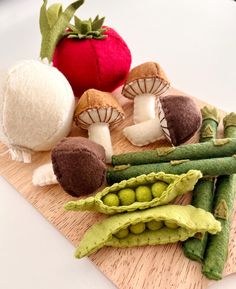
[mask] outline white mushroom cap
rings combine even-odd
[[[90,90],[85,91],[81,97],[77,105],[74,116],[74,119],[77,125],[84,129],[88,129],[89,126],[94,123],[103,123],[114,124],[124,119],[125,114],[122,108],[115,98],[111,93],[103,92],[98,90],[92,89],[88,89]]]
[[[135,67],[130,71],[127,79],[123,87],[122,93],[126,98],[134,99],[137,95],[148,94],[152,94],[158,96],[162,94],[169,88],[170,84],[165,74],[160,65],[154,62],[147,62]]]

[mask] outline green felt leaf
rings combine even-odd
[[[74,22],[75,26],[74,26],[77,30],[81,30],[81,20],[76,16],[74,16]]]
[[[46,7],[47,5],[47,0],[44,0],[40,10],[40,20],[39,18],[40,30],[42,35],[46,33],[50,28],[50,26],[48,20]]]
[[[55,48],[57,44],[65,34],[65,31],[69,24],[71,19],[76,11],[84,2],[84,0],[79,0],[74,2],[67,7],[63,13],[58,7],[55,6],[50,13],[54,14],[54,18],[57,12],[58,17],[51,28],[49,24],[46,10],[47,0],[45,0],[41,8],[40,19],[40,24],[42,35],[42,39],[40,55],[41,59],[47,58],[51,62]],[[53,22],[51,19],[51,24]]]
[[[92,30],[97,30],[101,28],[104,22],[105,18],[106,17],[102,17],[100,20],[98,16],[97,15],[98,19],[96,21],[95,19],[93,23],[92,24]]]
[[[60,3],[56,3],[52,5],[48,8],[47,13],[48,22],[51,29],[52,26],[53,28],[53,26],[57,21],[59,17],[59,16],[62,12],[62,5]]]

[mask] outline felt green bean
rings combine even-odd
[[[137,165],[146,164],[167,162],[173,160],[181,160],[186,159],[195,160],[213,158],[232,156],[234,154],[236,154],[236,139],[219,139],[202,143],[181,145],[177,147],[169,147],[159,148],[155,150],[148,150],[140,152],[133,152],[116,155],[112,155],[112,163],[114,166],[125,165]]]
[[[216,185],[216,190],[214,202],[214,214],[217,220],[221,221],[222,231],[216,236],[210,236],[209,239],[206,250],[204,262],[202,271],[209,279],[213,279],[217,280],[221,279],[228,253],[229,236],[230,230],[231,221],[231,217],[233,210],[234,201],[235,193],[235,188],[234,184],[235,180],[235,175],[229,176],[219,176]],[[224,133],[225,137],[236,137],[236,113],[232,113],[223,118],[224,128]]]
[[[191,204],[196,207],[201,208],[207,211],[211,212],[212,208],[214,192],[214,188],[215,178],[206,178],[198,181],[193,191],[192,196],[192,200]],[[200,132],[200,137],[199,141],[202,142],[208,141],[216,138],[218,123],[219,125],[220,117],[218,111],[214,108],[204,107],[201,111],[203,120],[202,125]],[[200,239],[194,237],[190,238],[184,242],[183,247],[184,254],[189,258],[200,262],[203,260],[206,246],[207,244],[208,235],[207,233]]]
[[[200,171],[191,170],[185,174],[180,175],[176,175],[166,174],[162,172],[158,173],[151,173],[147,175],[141,175],[135,178],[132,178],[128,180],[124,180],[109,187],[107,187],[103,190],[95,195],[95,196],[84,199],[75,201],[71,201],[65,204],[64,208],[67,210],[78,211],[83,211],[87,210],[100,212],[106,214],[113,214],[130,211],[147,209],[148,208],[166,204],[173,200],[178,196],[183,194],[189,191],[192,191],[199,178],[203,177]],[[121,190],[128,188],[134,190],[138,187],[143,186],[150,186],[159,181],[169,184],[168,186],[158,197],[154,197],[151,201],[140,202],[136,201],[129,205],[116,205],[108,206],[104,201],[104,197],[113,194],[117,194]]]
[[[221,230],[220,222],[216,221],[212,214],[199,208],[196,208],[190,205],[186,206],[174,205],[166,205],[157,207],[141,211],[130,212],[123,214],[118,214],[110,217],[94,225],[88,229],[75,252],[75,257],[80,258],[89,255],[105,246],[120,247],[128,247],[174,243],[174,242],[183,241],[197,233],[203,234],[206,232],[210,232],[211,234],[215,234]],[[145,225],[152,221],[161,222],[170,221],[178,227],[175,229],[171,229],[165,226],[154,231],[150,229]],[[140,231],[140,225],[138,225],[143,223],[145,224]],[[135,225],[138,227],[139,231],[133,229]]]
[[[196,170],[200,170],[204,176],[208,176],[229,175],[236,173],[236,157],[235,155],[231,157],[217,158],[197,160],[186,160],[172,161],[168,163],[162,163],[148,164],[132,166],[124,166],[121,168],[109,168],[106,175],[108,184],[111,184],[143,174],[148,174],[152,172],[163,172],[173,174],[180,174],[185,173],[191,169]]]

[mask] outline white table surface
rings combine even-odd
[[[236,111],[236,53],[236,39],[235,35],[236,21],[236,3],[229,0],[132,0],[113,1],[109,0],[87,0],[83,7],[76,13],[83,18],[99,15],[106,16],[106,23],[116,29],[126,40],[133,54],[133,66],[148,60],[158,61],[164,68],[173,86],[177,87],[227,111]],[[83,289],[91,288],[98,289],[115,288],[113,284],[101,274],[88,259],[77,260],[73,258],[74,247],[53,227],[2,178],[0,178],[0,289]],[[40,37],[38,25],[38,12],[42,1],[24,0],[0,0],[0,69],[7,68],[17,60],[29,58],[37,58],[39,53]],[[232,275],[212,285],[210,289],[223,288],[235,288],[236,275]],[[71,1],[60,1],[67,4]]]

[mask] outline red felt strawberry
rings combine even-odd
[[[47,52],[43,54],[51,61],[52,60],[54,66],[60,70],[66,77],[70,83],[74,91],[75,95],[79,97],[86,89],[93,88],[104,91],[112,91],[123,83],[129,71],[131,63],[131,54],[127,45],[118,33],[112,28],[103,26],[104,18],[99,19],[98,15],[94,20],[90,19],[86,21],[82,21],[78,18],[74,16],[75,22],[75,26],[68,23],[66,32],[64,30],[61,36],[57,37],[57,44],[54,48],[53,53],[51,48],[51,58],[47,57]],[[50,38],[48,42],[52,42]],[[52,11],[57,9],[53,8]],[[58,12],[53,14],[58,14]]]

